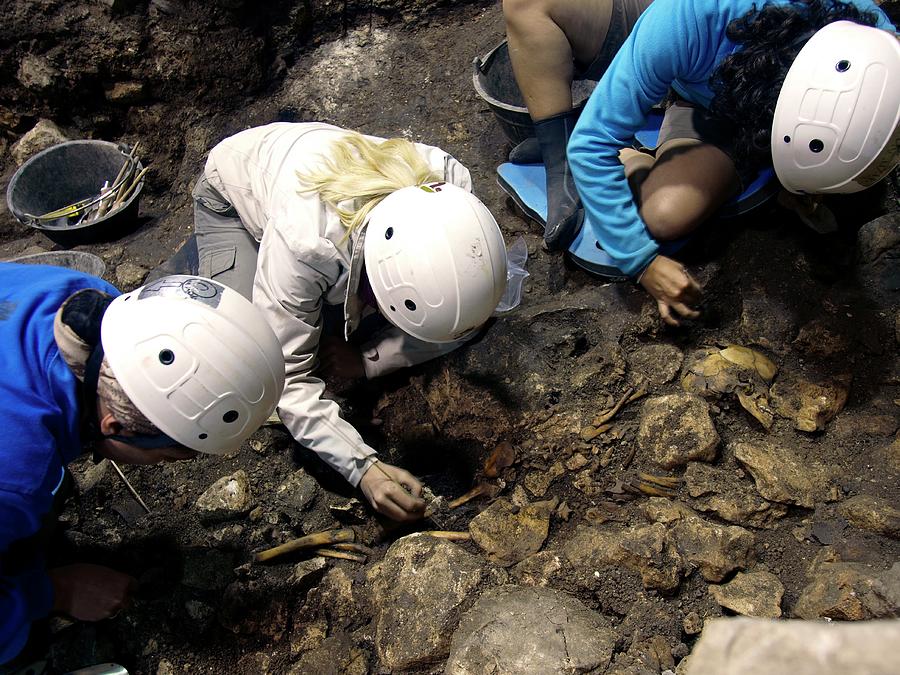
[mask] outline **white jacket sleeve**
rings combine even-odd
[[[379,332],[370,340],[362,345],[363,363],[367,378],[371,379],[405,367],[416,365],[449,353],[465,343],[468,339],[442,344],[425,342],[409,335],[398,328],[391,326]],[[433,146],[417,143],[416,148],[436,172],[443,175],[443,180],[472,192],[472,182],[469,170],[444,150]]]
[[[319,258],[313,261],[299,259],[284,240],[278,228],[270,225],[266,230],[261,242],[252,302],[262,311],[281,344],[285,360],[286,377],[284,391],[278,405],[278,412],[284,424],[297,441],[314,452],[356,487],[376,451],[367,445],[352,425],[341,417],[339,407],[335,402],[321,398],[326,386],[322,380],[310,374],[317,363],[317,350],[321,333],[323,296],[340,274],[337,259]]]

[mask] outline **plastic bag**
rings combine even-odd
[[[527,245],[523,237],[519,236],[507,249],[507,260],[508,264],[506,289],[500,301],[494,311],[494,315],[508,313],[517,307],[521,303],[522,286],[529,273],[525,268],[528,256]]]

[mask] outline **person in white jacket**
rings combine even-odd
[[[406,470],[380,462],[350,423],[340,417],[338,404],[322,397],[326,385],[318,374],[371,378],[448,353],[466,341],[488,319],[506,288],[507,260],[502,234],[487,208],[472,194],[470,172],[442,149],[401,139],[384,140],[321,123],[275,123],[240,132],[213,147],[194,192],[196,233],[201,272],[251,298],[280,339],[286,364],[286,384],[277,412],[292,435],[360,489],[376,510],[396,520],[414,520],[425,512],[420,483]],[[341,336],[328,336],[327,306],[344,306]]]

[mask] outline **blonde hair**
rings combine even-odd
[[[336,211],[347,230],[348,237],[364,223],[372,209],[387,195],[399,189],[443,179],[443,175],[434,170],[419,153],[413,143],[405,139],[395,138],[383,141],[374,141],[356,132],[349,132],[346,136],[331,145],[329,155],[323,157],[324,167],[308,173],[297,172],[297,176],[304,185],[299,192],[318,192],[322,200]]]

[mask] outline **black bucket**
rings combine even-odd
[[[127,149],[114,143],[98,140],[77,140],[62,143],[42,151],[31,158],[16,171],[7,189],[7,203],[12,214],[21,222],[41,231],[59,243],[74,243],[93,240],[126,231],[136,224],[143,179],[136,187],[124,204],[103,216],[90,221],[73,224],[69,218],[63,217],[52,220],[38,220],[32,216],[45,214],[99,194],[101,187],[107,181],[112,184],[127,159]],[[142,169],[141,163],[137,162],[134,175]]]
[[[97,256],[88,252],[78,251],[50,251],[24,255],[4,261],[22,264],[43,265],[62,267],[86,273],[98,277],[102,277],[106,270],[106,266],[103,260]]]
[[[509,58],[508,43],[504,40],[482,57],[476,57],[473,62],[473,85],[479,96],[489,105],[506,137],[514,145],[535,135],[533,123],[524,102],[524,98],[517,84]],[[596,83],[588,80],[576,80],[573,84],[573,101],[576,108],[582,108]]]

